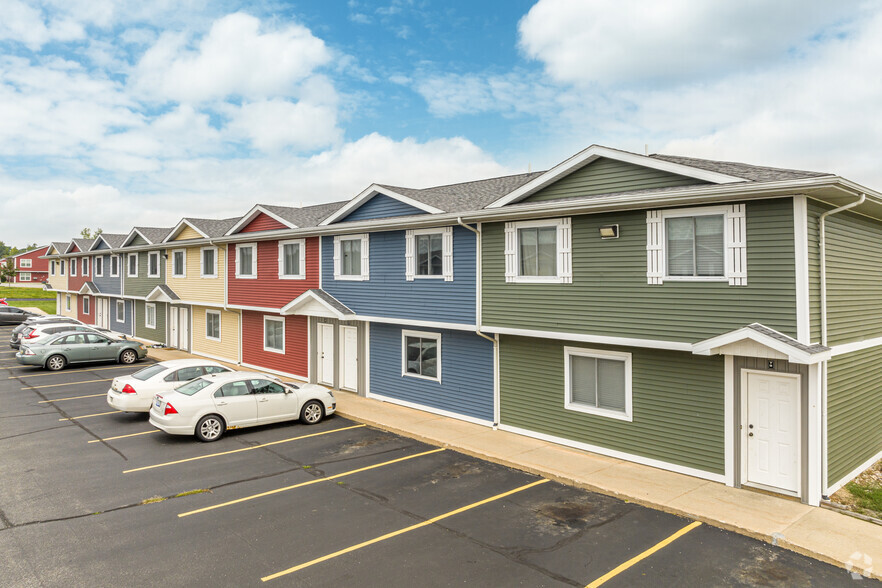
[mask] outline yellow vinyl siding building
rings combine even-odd
[[[238,311],[230,311],[214,307],[203,307],[193,305],[192,310],[192,353],[234,363],[239,362],[240,342],[240,316]],[[212,323],[210,332],[208,323],[211,319],[209,315],[219,316],[219,331],[215,328],[216,323]],[[210,333],[220,337],[209,337]]]

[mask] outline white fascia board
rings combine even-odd
[[[125,248],[133,238],[137,235],[141,236],[148,244],[153,245],[152,241],[145,236],[139,231],[134,227],[127,236],[119,248]]]
[[[175,303],[179,301],[170,298],[158,285],[145,297],[145,301],[150,302],[160,302]]]
[[[203,238],[208,239],[208,236],[198,228],[191,223],[185,219],[182,219],[162,242],[167,243],[172,242],[175,237],[183,230],[184,226],[188,226],[195,231],[200,234]]]
[[[685,342],[633,338],[549,331],[533,330],[483,325],[478,329],[482,332],[560,340],[632,347],[637,347],[692,352],[693,344]]]
[[[87,294],[96,295],[101,293],[99,292],[94,290],[88,286],[88,282],[87,282],[82,285],[82,286],[77,293],[78,294]]]
[[[259,205],[256,205],[247,213],[232,227],[223,235],[226,236],[232,235],[238,232],[256,218],[261,212],[284,225],[290,229],[296,229],[300,227],[282,218],[276,214]]]
[[[602,157],[706,181],[716,184],[722,184],[740,182],[745,182],[745,179],[700,169],[685,165],[662,160],[596,145],[592,145],[549,170],[545,173],[510,193],[486,206],[486,208],[497,208],[521,200],[533,193],[566,175]]]
[[[327,313],[339,320],[346,320],[354,318],[354,314],[343,314],[311,291],[307,291],[302,294],[282,308],[280,312],[281,315],[289,315],[300,314],[298,310],[312,305],[317,304]],[[327,316],[327,314],[315,315],[318,316]]]
[[[110,244],[106,242],[106,241],[100,234],[93,242],[88,251],[88,252],[97,251],[96,247],[97,247],[99,240],[103,241],[108,247],[108,249],[103,251],[109,251],[112,249]]]
[[[813,354],[806,353],[786,343],[758,332],[747,327],[743,328],[708,339],[694,344],[692,352],[697,355],[715,355],[720,347],[746,340],[750,340],[788,356],[788,361],[801,364],[813,364],[830,359],[830,351]]]
[[[325,226],[333,223],[346,216],[376,195],[382,194],[406,204],[424,211],[430,214],[437,214],[445,212],[439,209],[415,200],[386,188],[373,184],[363,191],[349,202],[330,216],[321,222],[319,226]]]
[[[69,253],[70,253],[71,248],[76,246],[75,242],[72,240],[71,240],[66,248],[64,252],[65,255]]]

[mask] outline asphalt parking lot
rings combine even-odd
[[[371,586],[587,586],[709,586],[823,586],[880,585],[868,579],[857,580],[844,570],[733,533],[551,481],[335,417],[311,427],[290,423],[233,431],[216,443],[203,444],[190,437],[173,437],[152,429],[146,416],[113,412],[104,400],[110,379],[145,367],[108,364],[70,368],[57,374],[18,365],[7,345],[0,353],[0,581],[5,586],[214,585]],[[0,336],[8,340],[10,328],[1,328]]]

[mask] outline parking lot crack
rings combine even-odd
[[[5,437],[0,437],[0,441],[5,440],[11,439],[23,436],[47,431],[66,427],[69,425],[60,425],[23,433],[18,434]]]
[[[4,525],[4,529],[12,527],[13,525],[6,515],[4,511],[0,508],[0,521]]]

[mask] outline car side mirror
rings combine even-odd
[[[292,394],[293,392],[294,391],[290,388],[286,386],[284,388],[285,394]]]
[[[106,341],[106,345],[111,345],[112,343],[112,341],[108,341],[110,340]]]

